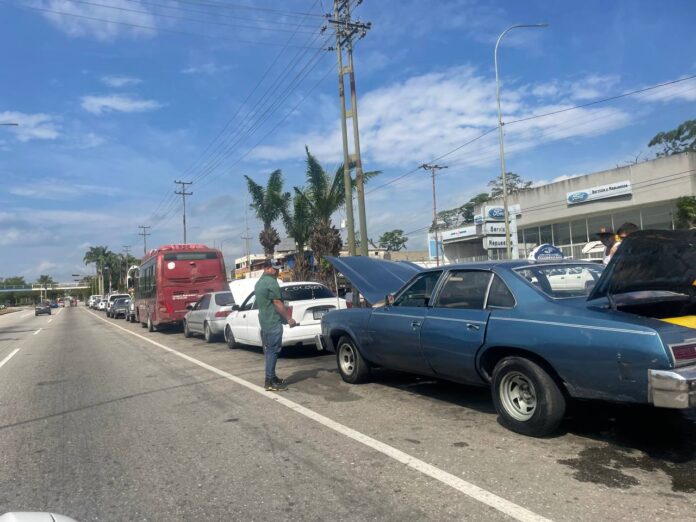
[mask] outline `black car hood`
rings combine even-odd
[[[614,295],[645,291],[660,291],[691,295],[696,293],[696,230],[646,230],[633,233],[624,240],[589,295],[588,300]]]
[[[417,273],[423,270],[423,268],[411,262],[398,262],[360,256],[351,256],[347,257],[325,257],[334,267],[339,272],[361,293],[370,304],[374,304],[385,299],[386,294],[394,292],[398,290]]]

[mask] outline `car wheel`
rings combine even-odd
[[[38,316],[39,315],[36,311],[35,314],[35,316]]]
[[[236,341],[230,326],[228,324],[225,328],[224,333],[224,338],[226,342],[229,349],[234,349],[238,346],[236,346]]]
[[[494,405],[498,413],[501,424],[512,431],[528,436],[541,437],[553,433],[558,427],[563,418],[566,408],[566,400],[561,390],[554,380],[542,367],[527,359],[520,357],[508,357],[501,360],[494,369],[492,377],[492,392]]]
[[[185,319],[183,322],[184,337],[188,338],[192,337],[192,333],[189,328],[188,323]]]
[[[344,381],[353,384],[359,384],[368,380],[370,372],[370,368],[360,353],[355,343],[350,337],[345,336],[340,338],[337,347],[337,363],[339,372]]]
[[[151,317],[152,316],[148,315],[147,320],[147,330],[150,332],[154,332],[156,329],[151,319]]]
[[[205,322],[204,325],[204,336],[205,340],[207,343],[211,343],[215,341],[215,336],[212,332],[210,328],[209,323]]]

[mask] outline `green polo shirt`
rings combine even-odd
[[[259,311],[259,322],[262,330],[267,330],[279,324],[283,324],[284,320],[277,312],[273,304],[273,300],[281,300],[281,294],[280,288],[276,278],[264,273],[255,286],[255,291],[256,301]]]

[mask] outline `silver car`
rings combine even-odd
[[[232,311],[235,302],[232,293],[228,291],[224,291],[205,294],[197,303],[187,306],[189,310],[184,318],[183,324],[185,337],[190,337],[195,333],[199,333],[204,335],[206,342],[212,342],[221,337],[224,332],[226,318]]]

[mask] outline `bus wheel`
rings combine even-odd
[[[156,328],[152,322],[151,317],[152,316],[148,315],[147,320],[147,329],[149,332],[153,332],[156,331]]]

